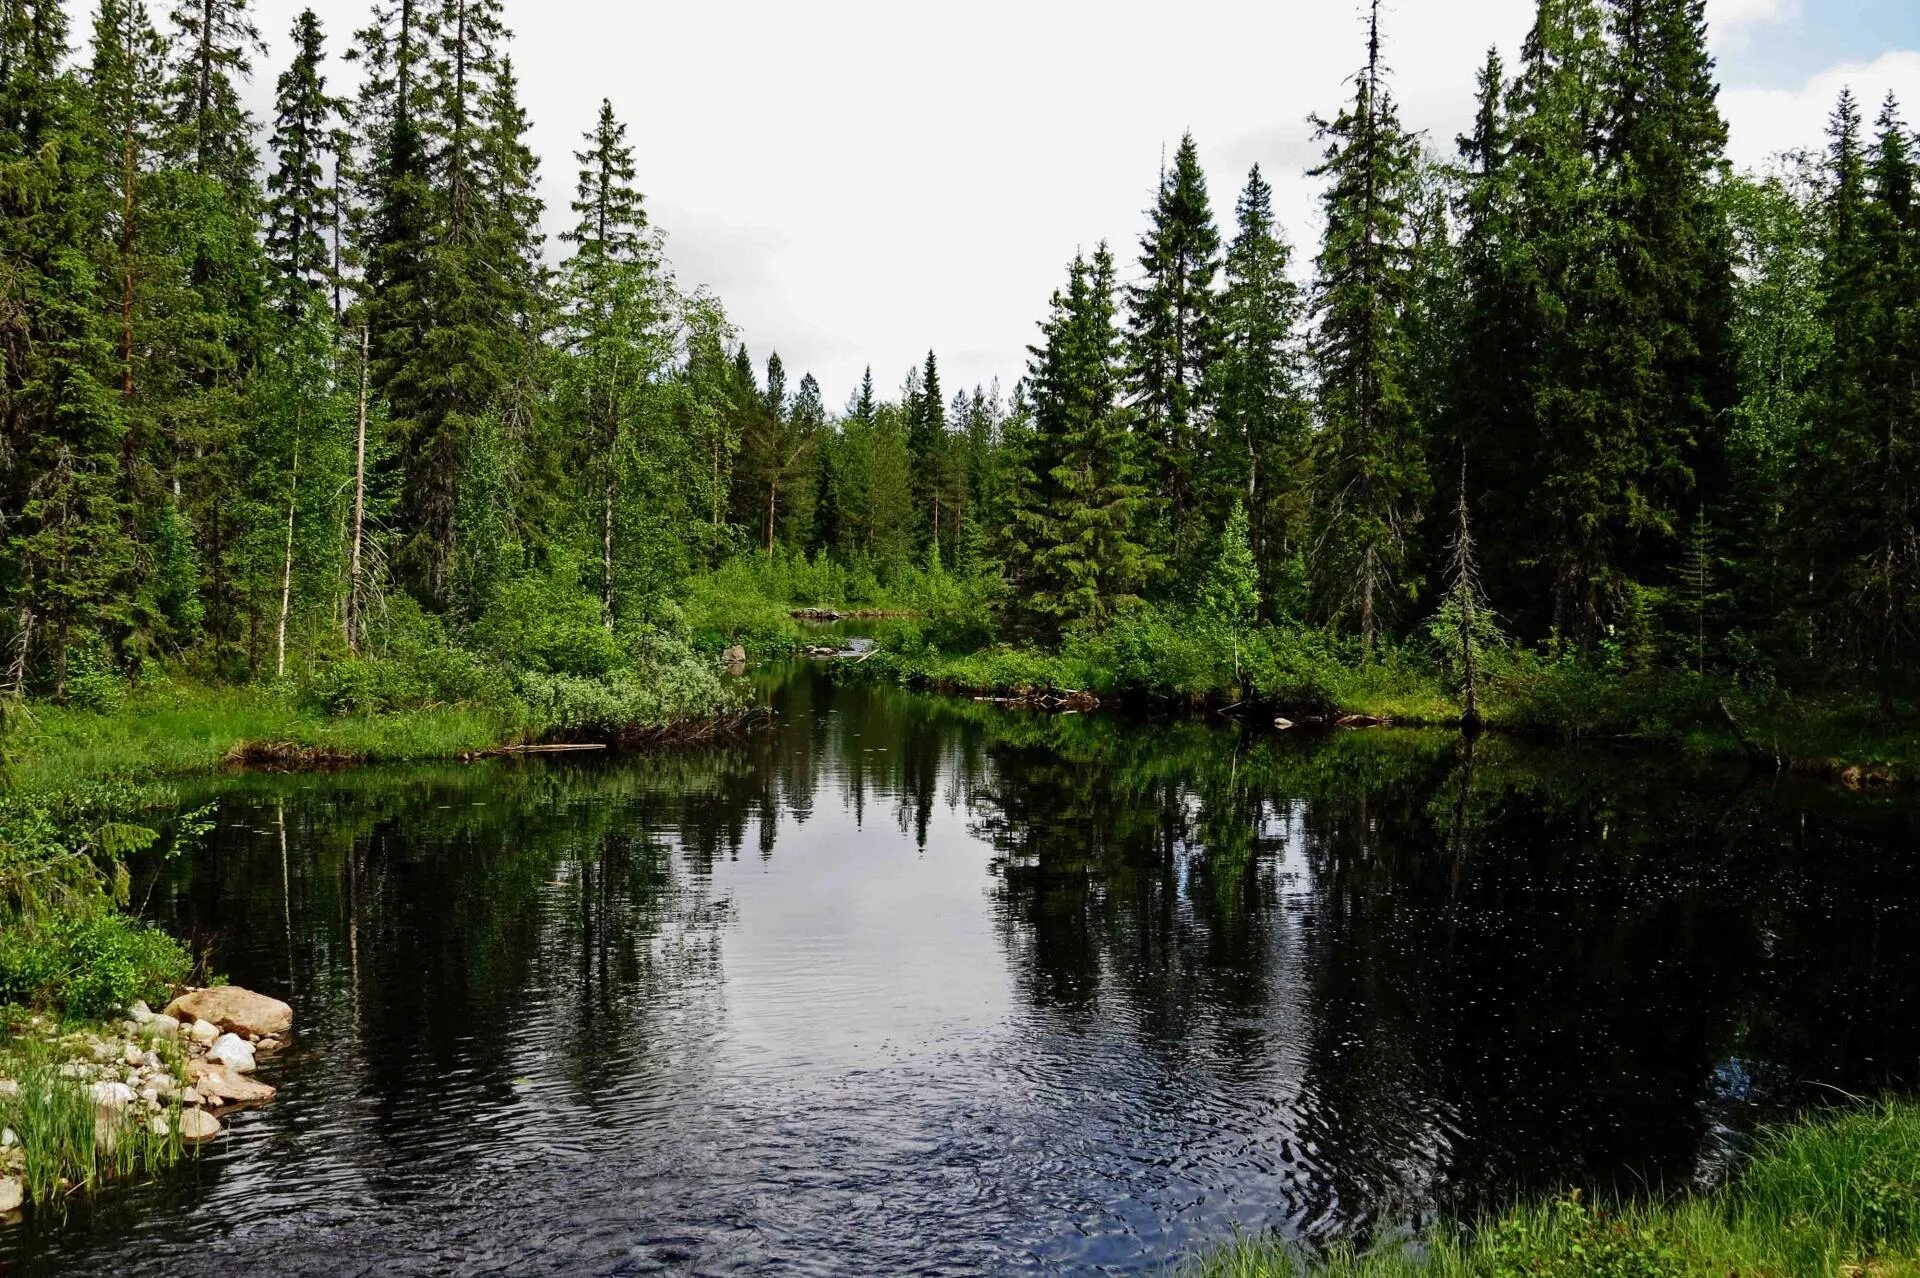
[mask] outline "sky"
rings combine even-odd
[[[1250,164],[1260,165],[1303,264],[1319,233],[1311,114],[1337,112],[1365,50],[1357,0],[972,0],[962,5],[910,0],[505,0],[553,234],[568,223],[578,141],[605,96],[629,127],[641,187],[681,287],[714,290],[758,361],[777,349],[793,383],[812,370],[830,407],[843,404],[868,364],[888,391],[933,348],[948,392],[998,377],[1010,391],[1050,296],[1075,252],[1109,240],[1128,278],[1162,159],[1189,129],[1196,138],[1223,234]],[[1818,144],[1827,112],[1843,84],[1874,106],[1891,89],[1920,114],[1920,4],[1910,0],[1707,0],[1735,163],[1754,167],[1782,149]],[[1471,116],[1474,75],[1490,43],[1514,59],[1532,0],[1385,0],[1386,51],[1404,122],[1448,150]],[[254,0],[270,56],[257,62],[249,101],[265,117],[296,12],[310,2],[323,21],[335,57],[367,15],[368,0]],[[349,70],[334,63],[331,88],[350,87]]]

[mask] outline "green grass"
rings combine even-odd
[[[240,747],[251,744],[284,744],[367,761],[405,761],[449,757],[500,743],[507,726],[493,712],[465,706],[334,716],[301,707],[290,694],[264,687],[211,687],[166,682],[147,685],[110,712],[40,704],[24,708],[10,744],[14,782],[26,790],[55,790],[97,778],[136,779],[190,774],[215,769]]]
[[[0,1153],[4,1174],[21,1177],[29,1203],[49,1204],[104,1184],[158,1171],[178,1161],[186,1147],[179,1135],[179,1092],[162,1104],[163,1131],[156,1131],[140,1102],[119,1113],[97,1111],[91,1094],[92,1078],[77,1080],[60,1074],[66,1055],[58,1041],[31,1035],[0,1041],[0,1076],[19,1084],[0,1096],[0,1126],[15,1133],[15,1147]],[[155,1045],[179,1084],[186,1078],[177,1044],[162,1043]]]
[[[1472,1228],[1451,1228],[1363,1253],[1343,1249],[1321,1257],[1284,1244],[1242,1239],[1198,1261],[1191,1269],[1200,1278],[1920,1278],[1920,1104],[1893,1101],[1870,1110],[1818,1117],[1763,1134],[1746,1166],[1730,1184],[1713,1192],[1642,1204],[1593,1204],[1573,1196],[1527,1204]]]

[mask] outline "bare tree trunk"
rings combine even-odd
[[[286,644],[291,596],[291,587],[299,473],[299,440],[296,435],[290,486],[284,550],[281,598],[277,629],[276,677],[284,679],[286,671]]]
[[[362,549],[364,533],[364,513],[368,378],[368,328],[363,324],[362,335],[357,424],[354,507],[350,564],[349,595],[345,630],[349,652],[358,655],[362,601]]]
[[[614,628],[614,579],[613,556],[615,488],[611,465],[604,485],[603,504],[603,531],[602,544],[603,566],[603,622],[608,631]]]

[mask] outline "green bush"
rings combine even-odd
[[[1681,1278],[1687,1272],[1678,1249],[1658,1222],[1636,1215],[1619,1215],[1581,1202],[1577,1195],[1553,1201],[1541,1209],[1517,1213],[1493,1225],[1480,1240],[1481,1263],[1475,1268],[1489,1278]]]
[[[163,1001],[172,987],[185,979],[191,967],[190,957],[178,941],[148,925],[106,908],[82,913],[60,913],[38,921],[19,923],[0,932],[0,1002],[57,1009],[71,1017],[93,1019],[110,1016],[135,1000]]]

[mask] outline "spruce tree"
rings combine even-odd
[[[53,0],[13,0],[0,9],[0,261],[7,262],[10,280],[0,326],[0,483],[0,524],[5,537],[0,573],[7,609],[5,663],[0,689],[22,694],[40,679],[56,698],[65,696],[70,653],[89,638],[115,643],[125,632],[134,564],[126,533],[121,477],[124,424],[115,355],[116,324],[103,300],[120,292],[100,268],[99,246],[108,223],[109,158],[101,152],[102,130],[87,92],[66,66],[69,28],[63,6]]]
[[[1662,587],[1683,555],[1689,526],[1730,504],[1723,437],[1738,384],[1732,337],[1732,246],[1718,190],[1727,139],[1706,39],[1704,0],[1608,0],[1608,18],[1613,37],[1605,78],[1604,216],[1611,272],[1594,295],[1598,321],[1593,347],[1602,384],[1612,456],[1625,471],[1623,500],[1612,517],[1622,588]]]
[[[568,473],[597,476],[595,550],[599,559],[603,619],[610,629],[616,617],[617,524],[622,500],[621,479],[634,460],[627,455],[644,444],[645,411],[671,355],[670,314],[642,199],[634,184],[635,166],[625,127],[615,118],[610,101],[603,101],[595,126],[586,134],[587,148],[575,154],[581,167],[572,208],[579,221],[563,238],[575,248],[563,271],[562,349],[568,357],[563,382],[583,453]]]
[[[1405,382],[1409,351],[1404,322],[1412,275],[1407,242],[1408,203],[1414,166],[1413,140],[1402,128],[1385,82],[1376,2],[1369,25],[1367,62],[1356,79],[1355,101],[1332,121],[1318,121],[1319,135],[1329,142],[1325,160],[1313,173],[1329,181],[1323,200],[1327,223],[1314,289],[1312,353],[1321,387],[1322,429],[1317,443],[1321,520],[1315,547],[1316,584],[1325,616],[1356,625],[1364,651],[1371,653],[1396,596],[1408,591],[1410,535],[1428,488],[1418,429],[1410,411]]]
[[[1225,258],[1226,284],[1220,305],[1221,333],[1216,449],[1207,472],[1210,507],[1228,499],[1245,503],[1251,544],[1268,599],[1289,611],[1300,606],[1298,564],[1305,547],[1308,504],[1310,419],[1302,389],[1298,335],[1302,313],[1300,293],[1290,274],[1291,248],[1281,236],[1272,208],[1272,189],[1255,166],[1236,205],[1236,233]]]
[[[915,502],[927,546],[938,548],[944,535],[951,535],[951,526],[944,527],[943,500],[946,494],[946,471],[948,464],[948,423],[935,353],[929,350],[916,382],[906,396],[910,454]]]
[[[267,182],[266,257],[274,279],[270,290],[282,314],[290,319],[302,315],[313,300],[325,297],[334,273],[333,252],[327,241],[334,201],[326,166],[338,104],[327,95],[323,71],[324,37],[317,16],[309,9],[303,10],[293,26],[294,58],[278,82],[271,148],[276,162]]]
[[[1138,415],[1137,429],[1149,443],[1148,463],[1155,489],[1166,497],[1167,551],[1176,565],[1206,551],[1214,534],[1208,520],[1221,512],[1207,509],[1200,491],[1212,441],[1212,379],[1219,354],[1218,278],[1221,246],[1194,137],[1188,132],[1177,147],[1171,172],[1162,175],[1149,228],[1141,240],[1140,283],[1128,287],[1127,359],[1129,402]]]
[[[1065,291],[1057,294],[1030,367],[1036,447],[1032,466],[1043,478],[1017,516],[1032,552],[1024,571],[1033,592],[1024,604],[1043,633],[1104,625],[1139,602],[1141,590],[1162,563],[1143,538],[1153,506],[1139,473],[1129,411],[1123,404],[1123,353],[1115,315],[1113,258],[1103,242],[1090,263],[1077,256]]]

